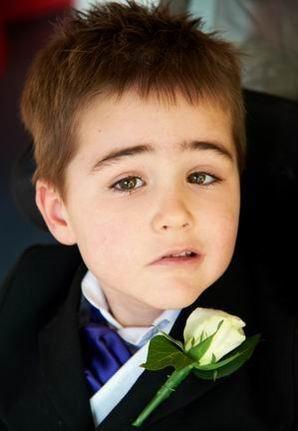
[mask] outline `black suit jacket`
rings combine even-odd
[[[0,430],[19,431],[85,431],[94,430],[86,384],[84,379],[78,330],[78,312],[81,292],[80,283],[87,270],[76,247],[69,247],[58,245],[38,245],[26,250],[1,286],[0,294]],[[297,430],[297,377],[298,373],[297,326],[297,313],[292,310],[288,301],[279,301],[279,293],[282,286],[276,285],[270,276],[256,264],[241,262],[240,253],[236,250],[233,260],[224,275],[203,293],[194,304],[182,310],[170,333],[174,337],[183,340],[183,329],[188,315],[196,306],[218,308],[239,316],[246,322],[245,332],[247,336],[261,332],[262,338],[250,360],[232,375],[213,381],[201,380],[191,374],[165,402],[157,408],[140,429],[158,431],[190,429],[201,431],[276,431]],[[99,426],[98,431],[123,431],[136,429],[130,425],[172,371],[170,367],[163,370],[152,372],[145,370],[129,392]]]

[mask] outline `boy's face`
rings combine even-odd
[[[85,264],[99,280],[115,317],[125,326],[140,326],[149,324],[165,309],[186,307],[195,301],[198,296],[224,273],[232,257],[237,233],[240,201],[240,184],[230,119],[227,113],[217,106],[203,102],[197,106],[190,106],[181,96],[177,97],[177,105],[165,106],[153,98],[145,102],[132,93],[126,93],[118,103],[113,98],[106,101],[97,100],[82,114],[78,133],[79,151],[68,167],[67,176],[67,203],[60,203],[65,223],[52,221],[51,231],[59,241],[66,244],[77,243]],[[200,254],[195,263],[151,264],[170,250],[195,248]],[[140,145],[152,147],[152,151],[136,153],[120,157],[104,164],[99,162],[109,153]],[[178,144],[200,141],[196,150],[182,150]]]

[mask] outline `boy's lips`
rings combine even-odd
[[[183,265],[191,266],[189,265],[196,265],[201,261],[202,257],[201,255],[196,255],[193,257],[170,257],[162,258],[152,263],[152,265],[158,265],[163,266],[174,265],[178,266]]]
[[[184,246],[182,247],[172,248],[172,249],[165,252],[152,262],[151,263],[152,265],[162,263],[162,264],[175,263],[180,263],[197,262],[200,257],[201,257],[201,253],[195,248],[191,246]],[[189,253],[189,256],[185,255]],[[177,256],[177,255],[181,255],[182,256]]]

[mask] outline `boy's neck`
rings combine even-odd
[[[108,304],[110,312],[117,321],[124,327],[146,327],[152,325],[154,321],[165,310],[155,309],[145,305],[141,306],[136,301],[134,304],[132,300],[129,304],[127,297],[122,300],[121,296],[119,297],[117,291],[117,296],[105,291],[106,300]]]

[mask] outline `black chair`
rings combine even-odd
[[[252,266],[257,263],[267,274],[272,279],[272,285],[277,286],[276,296],[280,304],[282,303],[289,309],[296,313],[297,308],[295,300],[296,270],[296,254],[297,239],[296,228],[298,219],[296,202],[297,196],[298,148],[298,103],[274,96],[251,91],[245,91],[245,101],[247,113],[246,125],[248,146],[247,166],[242,179],[242,203],[238,238],[241,250],[247,260]]]

